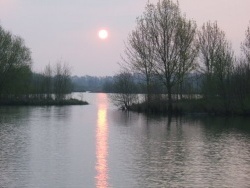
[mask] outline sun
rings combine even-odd
[[[100,39],[106,39],[108,36],[108,31],[104,29],[100,29],[102,30],[99,30],[98,35]]]

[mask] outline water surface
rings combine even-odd
[[[250,118],[220,118],[200,116],[194,117],[171,118],[158,116],[147,117],[142,114],[124,112],[116,110],[110,103],[106,94],[84,94],[84,99],[90,102],[89,106],[41,107],[0,107],[0,187],[9,188],[15,187],[42,188],[68,188],[93,187],[104,188],[111,187],[115,188],[168,187],[250,187]]]

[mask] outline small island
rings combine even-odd
[[[0,105],[31,105],[35,106],[37,105],[41,106],[54,105],[84,105],[89,104],[82,100],[75,99],[71,97],[71,93],[73,89],[71,78],[70,67],[65,63],[59,60],[53,68],[49,63],[45,68],[43,72],[39,73],[32,72],[32,62],[31,53],[30,49],[26,47],[24,41],[21,37],[14,35],[8,31],[4,30],[0,25]]]
[[[137,18],[135,27],[128,36],[121,62],[121,71],[117,75],[113,86],[115,94],[111,94],[111,98],[114,103],[122,109],[140,112],[163,114],[198,114],[221,115],[232,116],[236,115],[249,116],[250,112],[250,24],[245,31],[245,38],[241,43],[241,55],[237,57],[231,43],[227,38],[226,34],[219,26],[217,22],[209,21],[203,24],[201,28],[197,28],[196,22],[182,14],[178,3],[170,1],[160,1],[156,4],[148,3],[142,15]]]
[[[57,106],[74,105],[87,105],[88,103],[88,102],[80,100],[73,98],[69,98],[71,99],[65,99],[59,100],[51,99],[47,100],[41,99],[14,99],[7,101],[1,101],[0,104],[2,106]]]

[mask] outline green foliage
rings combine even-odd
[[[6,31],[0,26],[0,104],[11,103],[9,104],[18,103],[30,103],[27,101],[34,99],[41,99],[45,98],[49,101],[52,100],[52,92],[55,92],[55,100],[61,101],[65,99],[66,95],[71,92],[71,87],[70,72],[69,68],[65,65],[58,63],[54,71],[54,76],[51,68],[49,64],[45,69],[44,74],[36,74],[31,72],[31,53],[29,49],[25,46],[23,39],[17,36],[12,35],[10,32]]]
[[[17,36],[12,35],[10,32],[6,31],[0,26],[0,96],[2,101],[4,98],[18,95],[23,94],[27,94],[31,73],[31,63],[32,65],[31,57],[31,53],[29,49],[25,45],[23,39]]]

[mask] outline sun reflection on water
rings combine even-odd
[[[106,188],[109,186],[108,183],[108,166],[107,162],[108,150],[108,145],[107,141],[108,137],[107,116],[107,96],[103,94],[99,94],[98,97],[98,115],[96,131],[96,169],[97,173],[96,178],[96,187],[99,188]]]

